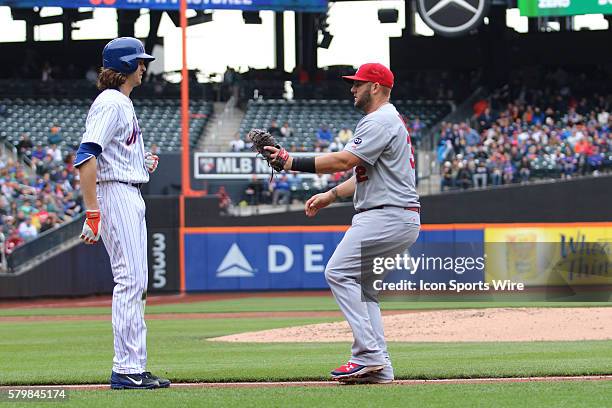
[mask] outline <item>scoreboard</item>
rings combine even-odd
[[[519,0],[518,3],[521,15],[529,17],[562,16],[568,16],[588,14],[612,14],[612,0]]]

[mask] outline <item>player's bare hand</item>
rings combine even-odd
[[[101,215],[100,210],[87,210],[86,213],[86,218],[80,238],[82,240],[87,244],[94,244],[100,239]]]
[[[269,161],[272,162],[279,161],[277,162],[283,163],[284,161],[283,168],[285,170],[290,170],[292,165],[292,161],[293,159],[288,153],[285,149],[279,149],[273,146],[265,146],[264,149],[270,152],[269,158],[270,157]],[[280,153],[281,157],[278,157]]]
[[[323,193],[317,194],[308,199],[305,205],[305,214],[309,217],[313,217],[317,214],[319,210],[326,207],[335,201],[335,195],[330,191]]]

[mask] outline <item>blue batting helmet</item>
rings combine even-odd
[[[129,37],[121,37],[111,41],[104,47],[103,54],[103,68],[111,69],[124,74],[129,74],[135,72],[138,66],[139,60],[151,61],[155,59],[153,56],[145,53],[144,47],[141,41],[135,38]]]

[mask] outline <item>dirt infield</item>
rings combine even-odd
[[[562,376],[540,377],[514,377],[492,378],[451,379],[411,380],[397,380],[390,384],[380,384],[375,386],[403,386],[453,384],[480,384],[503,383],[546,382],[589,381],[612,381],[612,375],[602,375],[600,376]],[[216,383],[176,383],[172,384],[171,388],[200,388],[204,389],[217,388],[276,388],[299,387],[319,387],[356,386],[336,382],[331,381],[309,381],[275,382],[238,382]],[[109,384],[80,384],[78,385],[72,385],[4,386],[0,386],[0,392],[10,389],[58,389],[91,391],[94,390],[110,390]],[[157,392],[163,392],[162,389]]]
[[[464,342],[469,341],[480,342],[503,341],[562,341],[603,340],[612,339],[612,308],[507,308],[423,311],[405,314],[388,314],[384,316],[385,336],[388,341],[407,342]],[[352,332],[345,321],[333,323],[324,323],[235,334],[209,339],[211,341],[262,343],[281,342],[352,342]]]

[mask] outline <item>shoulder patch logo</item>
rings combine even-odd
[[[247,260],[237,244],[233,243],[217,269],[216,274],[217,277],[225,278],[236,277],[253,277],[255,271]]]
[[[358,145],[362,143],[362,139],[358,137],[356,137],[355,139],[354,137],[353,143],[356,145]]]

